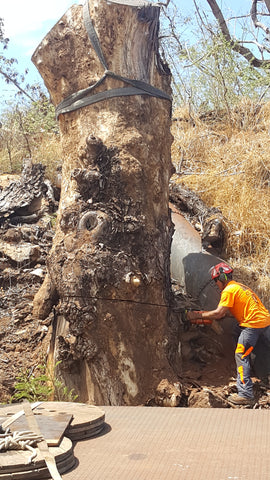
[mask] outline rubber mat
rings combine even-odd
[[[78,460],[77,467],[63,475],[63,480],[153,480],[270,480],[270,457],[269,453],[270,437],[270,412],[266,410],[238,409],[203,409],[140,407],[102,407],[106,415],[106,423],[103,432],[100,436],[76,444],[74,453]]]

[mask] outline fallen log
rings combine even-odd
[[[15,222],[27,223],[29,215],[29,223],[32,223],[38,220],[41,207],[41,203],[43,195],[46,189],[44,183],[44,174],[45,168],[41,163],[33,164],[31,159],[24,159],[21,176],[18,181],[14,181],[0,191],[0,219],[1,225],[8,217],[11,221],[13,217],[14,221]]]
[[[226,246],[227,232],[226,220],[219,209],[215,207],[208,207],[196,193],[188,188],[181,184],[177,183],[176,184],[173,179],[170,182],[169,196],[170,200],[199,232],[201,236],[202,245],[203,249],[214,255],[223,255]]]

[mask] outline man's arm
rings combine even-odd
[[[230,313],[228,308],[223,306],[218,306],[215,310],[209,311],[191,311],[187,312],[187,319],[189,320],[204,319],[215,320],[219,320],[223,318]]]

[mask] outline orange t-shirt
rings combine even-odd
[[[241,327],[259,328],[263,328],[270,325],[270,314],[255,293],[249,288],[235,281],[230,281],[221,293],[221,298],[219,304],[219,306],[227,307],[239,323]]]

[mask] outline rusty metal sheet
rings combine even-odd
[[[49,416],[36,414],[35,415],[41,433],[49,446],[55,446],[59,445],[66,429],[67,429],[73,417],[71,414],[62,413]],[[25,416],[23,416],[18,419],[14,421],[10,427],[11,432],[29,430],[28,422]],[[0,417],[0,425],[7,419],[6,415],[5,417]]]
[[[104,426],[105,418],[105,412],[96,406],[82,403],[62,402],[52,402],[44,402],[36,408],[36,412],[46,416],[50,415],[54,415],[57,413],[68,413],[73,415],[72,421],[65,434],[66,436],[75,441],[95,436],[100,433]]]

